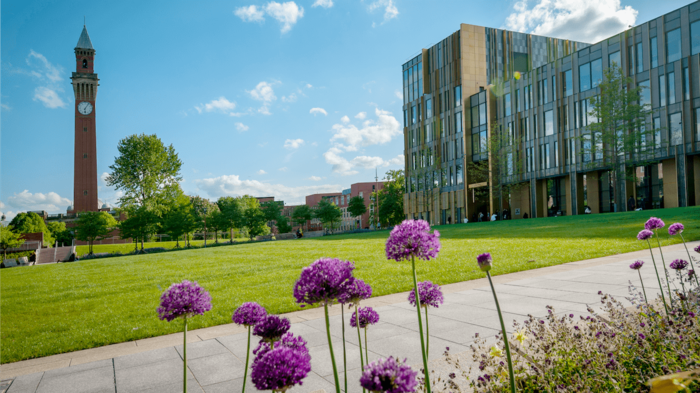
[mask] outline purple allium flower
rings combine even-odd
[[[653,232],[647,229],[644,229],[638,233],[637,238],[639,240],[646,240],[652,237],[653,236]]]
[[[688,279],[691,279],[694,275],[695,277],[695,271],[693,269],[689,269],[688,272]]]
[[[684,227],[682,223],[675,223],[669,226],[669,235],[671,235],[673,236],[683,232],[684,228]]]
[[[641,269],[644,263],[644,261],[640,260],[636,260],[632,265],[631,263],[630,268],[634,270],[638,270]]]
[[[689,310],[688,315],[692,318],[694,318],[696,315],[694,312],[690,311]]]
[[[372,293],[372,289],[370,285],[365,283],[362,279],[350,278],[344,287],[342,292],[338,296],[338,302],[342,304],[355,304],[359,305],[360,301],[370,298]]]
[[[380,359],[367,365],[360,379],[360,383],[362,387],[372,392],[407,393],[414,392],[418,384],[416,378],[417,372],[412,370],[405,362],[401,362],[392,357],[385,359]]]
[[[262,340],[267,342],[278,341],[291,327],[289,319],[275,315],[267,315],[253,328],[253,335],[259,336]]]
[[[405,220],[394,228],[390,234],[386,244],[386,253],[387,259],[392,259],[397,261],[408,260],[412,257],[425,260],[429,260],[436,257],[440,250],[439,233],[436,229],[432,234],[429,232],[430,226],[426,221],[420,220]]]
[[[695,247],[694,250],[695,252],[700,253],[700,245],[699,245]]]
[[[644,340],[646,338],[644,334],[640,333],[638,334],[640,339]]]
[[[307,267],[303,268],[299,279],[296,283],[294,289],[294,295],[296,302],[303,305],[307,304],[311,305],[316,303],[331,304],[343,293],[349,281],[352,277],[353,264],[349,261],[345,261],[335,258],[320,258]]]
[[[258,390],[265,390],[284,391],[290,387],[299,384],[303,384],[302,380],[307,376],[311,369],[310,361],[311,357],[307,351],[299,350],[283,346],[280,346],[259,356],[252,365],[251,379]]]
[[[484,253],[477,256],[477,262],[480,269],[485,272],[490,271],[490,270],[492,266],[492,258],[490,253]]]
[[[180,317],[190,317],[196,315],[202,315],[207,311],[212,310],[211,297],[208,292],[201,287],[195,282],[185,280],[181,283],[173,283],[162,295],[160,301],[160,305],[157,309],[160,319],[170,321]]]
[[[434,284],[430,281],[418,282],[418,291],[420,295],[420,300],[421,306],[426,307],[431,306],[437,308],[442,304],[444,300],[441,288],[438,284]],[[408,301],[414,306],[416,307],[415,290],[411,290],[408,297]]]
[[[367,326],[376,324],[379,320],[379,316],[377,312],[370,307],[359,308],[359,318],[360,328],[366,328]],[[356,321],[357,319],[354,311],[350,319],[350,326],[354,328],[358,327],[357,326]]]
[[[267,314],[265,308],[257,303],[253,302],[245,302],[235,310],[232,317],[233,322],[239,325],[242,325],[246,327],[254,326],[262,320]]]
[[[669,265],[671,269],[677,270],[681,270],[685,269],[688,265],[688,262],[682,259],[677,259],[672,261]]]
[[[275,347],[279,347],[283,346],[297,350],[308,352],[307,343],[304,339],[300,336],[295,337],[292,332],[288,332],[281,337],[280,341],[277,342]],[[271,346],[268,342],[260,341],[257,347],[253,350],[253,354],[256,355],[256,359],[254,361],[260,358],[265,354],[271,350]]]
[[[665,226],[664,222],[660,219],[655,217],[651,217],[645,224],[645,229],[649,230],[660,229],[664,227]]]

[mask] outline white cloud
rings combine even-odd
[[[285,97],[285,96],[282,97],[282,101],[285,102],[291,103],[296,102],[298,98],[296,94],[295,93],[291,93],[291,94]]]
[[[311,108],[310,112],[308,113],[316,115],[317,114],[322,114],[327,116],[327,113],[325,109],[318,107],[314,107],[316,108]]]
[[[402,133],[399,123],[393,115],[389,112],[376,108],[375,112],[377,120],[368,120],[364,121],[361,129],[353,125],[335,124],[332,128],[334,132],[331,142],[337,143],[339,147],[349,151],[357,150],[361,146],[365,146],[388,143],[393,137]]]
[[[53,109],[56,108],[62,108],[66,107],[66,102],[61,99],[55,90],[44,86],[40,86],[35,89],[35,93],[33,99],[35,101],[41,101],[45,107]]]
[[[288,168],[286,167],[282,167],[278,169],[279,171],[286,172],[288,171]]]
[[[342,122],[345,123],[349,123],[350,121],[350,120],[348,116],[343,116],[341,119]]]
[[[514,12],[509,15],[506,20],[506,27],[512,30],[591,43],[595,43],[605,38],[623,31],[627,29],[629,25],[634,25],[639,12],[630,6],[622,7],[620,0],[536,0],[536,4],[530,9],[527,0],[521,0],[514,4]]]
[[[365,119],[367,114],[365,113],[367,112],[359,112],[356,116],[355,114],[355,118],[362,120],[364,120]]]
[[[321,181],[322,179],[321,177],[315,176],[311,176],[310,178],[309,176],[309,180],[316,181]]]
[[[258,175],[262,175],[267,174],[267,172],[261,169],[262,170],[260,170],[256,172]]]
[[[221,196],[231,196],[250,195],[254,196],[271,195],[275,196],[276,200],[281,200],[288,204],[297,204],[305,202],[305,196],[317,193],[322,193],[337,192],[343,188],[339,185],[321,185],[290,187],[280,184],[265,183],[257,180],[241,180],[239,175],[226,175],[218,177],[194,180],[198,188],[206,193],[209,198],[217,198]]]
[[[314,87],[312,85],[307,83],[306,86],[307,89],[310,89]]]
[[[55,66],[49,62],[45,56],[30,49],[30,53],[26,60],[27,65],[29,65],[32,70],[32,74],[37,77],[53,82],[60,82],[64,79],[62,77],[63,69],[59,66]]]
[[[252,91],[247,91],[253,99],[260,101],[267,102],[271,102],[277,99],[272,88],[272,84],[264,81],[261,81]]]
[[[239,132],[244,132],[249,130],[249,126],[243,124],[243,123],[238,122],[234,124],[236,128]]]
[[[68,207],[72,205],[71,200],[63,197],[54,192],[42,193],[31,193],[25,190],[7,198],[7,207],[15,211],[31,211],[44,210],[50,213],[54,213],[65,212]]]
[[[240,18],[245,22],[250,22],[254,21],[256,22],[260,22],[264,21],[264,11],[256,6],[251,4],[250,6],[237,8],[233,13]]]
[[[4,110],[8,111],[11,110],[11,107],[3,103],[1,105],[0,103],[0,107]]]
[[[332,165],[332,171],[338,173],[345,176],[350,175],[357,174],[359,171],[353,170],[353,166],[348,160],[341,156],[342,150],[335,147],[331,147],[328,151],[323,154],[325,159],[328,164]]]
[[[368,6],[369,11],[372,12],[377,9],[384,9],[384,18],[383,23],[395,18],[398,16],[399,12],[396,6],[393,4],[393,0],[377,0],[373,2]]]
[[[317,0],[313,3],[312,7],[317,7],[330,8],[334,5],[332,0]]]
[[[297,23],[298,19],[302,18],[304,14],[304,8],[297,5],[294,1],[279,3],[272,1],[265,6],[266,13],[281,23],[282,27],[281,32],[285,33],[291,30],[292,26]]]
[[[284,148],[291,150],[297,149],[306,143],[303,139],[297,139],[291,140],[293,139],[287,139],[284,144]]]
[[[236,102],[231,102],[222,95],[219,99],[215,99],[205,104],[201,104],[194,107],[200,114],[204,112],[219,112],[229,114],[234,110],[236,106]]]
[[[395,91],[395,95],[399,100],[403,100],[403,93],[401,91],[397,90]]]

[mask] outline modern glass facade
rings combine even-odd
[[[571,41],[463,24],[459,30],[403,65],[406,178],[405,212],[408,218],[431,218],[431,224],[455,223],[482,213],[504,212],[513,218],[582,214],[587,206],[594,213],[695,205],[700,201],[700,2],[696,2],[592,45]],[[598,121],[591,111],[606,69],[615,63],[643,90],[639,101],[651,110],[643,129],[650,131],[642,142],[646,153],[643,162],[623,168],[617,172],[627,174],[616,188],[605,156],[607,149],[600,136],[590,132],[590,125]],[[488,183],[470,174],[470,165],[491,160],[489,142],[494,131],[507,146],[505,158],[508,183],[520,185],[510,188],[507,196],[495,195]]]

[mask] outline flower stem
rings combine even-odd
[[[369,363],[368,354],[367,335],[367,327],[365,327],[364,330],[365,351],[365,360],[368,365]]]
[[[418,318],[419,329],[423,363],[424,367],[424,372],[426,388],[427,393],[431,393],[431,387],[429,378],[428,363],[428,359],[425,346],[423,333],[422,320],[420,310],[420,298],[418,289],[417,284],[417,280],[415,266],[415,258],[413,255],[411,258],[412,264],[413,278],[416,303],[417,314]]]
[[[679,233],[683,242],[685,248],[688,255],[690,264],[695,274],[694,275],[695,280],[698,287],[700,287],[700,281],[698,281],[698,273],[699,273],[695,268],[693,263],[693,259],[690,254],[686,244],[683,236],[682,233]]]
[[[487,275],[492,291],[497,308],[497,310],[501,326],[507,358],[509,370],[511,393],[516,393],[514,375],[512,362],[509,344],[507,334],[501,312],[495,289],[489,272],[487,271]]]
[[[247,375],[249,362],[250,347],[251,337],[251,331],[252,327],[248,325],[248,334],[247,347],[246,358],[244,375],[242,393],[245,393],[245,388],[247,379]]]
[[[348,391],[347,376],[347,366],[346,345],[345,336],[344,313],[344,304],[340,304],[341,308],[341,325],[343,345],[343,355],[344,377],[344,391],[346,392]]]
[[[424,307],[425,311],[426,327],[426,355],[429,359],[429,327],[428,312],[428,308],[426,307]]]
[[[657,276],[658,284],[659,284],[662,298],[667,315],[669,314],[668,306],[665,299],[663,288],[661,282],[653,253],[652,247],[648,239],[647,239],[653,264],[654,264],[654,268]]]
[[[183,342],[183,393],[187,393],[187,357],[186,353],[187,339],[186,340],[187,332],[187,315],[184,315],[183,321],[184,319]]]
[[[359,311],[358,304],[356,303],[354,304],[355,308],[355,321],[357,330],[358,338],[358,343],[360,356],[361,366],[361,372],[364,372],[364,360],[362,354],[362,343],[359,324]],[[365,392],[364,386],[363,388],[363,393]],[[351,315],[351,319],[352,321],[352,317]]]
[[[666,268],[665,262],[663,254],[661,247],[660,240],[658,236],[657,230],[653,230],[657,241],[661,256],[662,260],[662,265],[664,269],[666,279],[669,293],[669,300],[671,304],[672,307],[673,305],[673,298],[671,294],[671,290],[670,285],[668,270]]]
[[[637,270],[639,275],[641,284],[643,291],[645,299],[645,302],[648,303],[648,299],[646,294],[640,270],[639,269]]]
[[[325,320],[326,328],[331,360],[333,369],[336,393],[340,393],[340,389],[337,369],[333,350],[330,332],[330,328],[328,308],[328,304],[324,302]]]

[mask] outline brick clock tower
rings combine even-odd
[[[96,97],[99,78],[94,71],[94,63],[95,51],[93,47],[85,25],[74,50],[76,58],[76,72],[72,72],[72,82],[75,98],[75,133],[74,156],[74,198],[73,212],[98,211],[98,183],[96,152]]]

